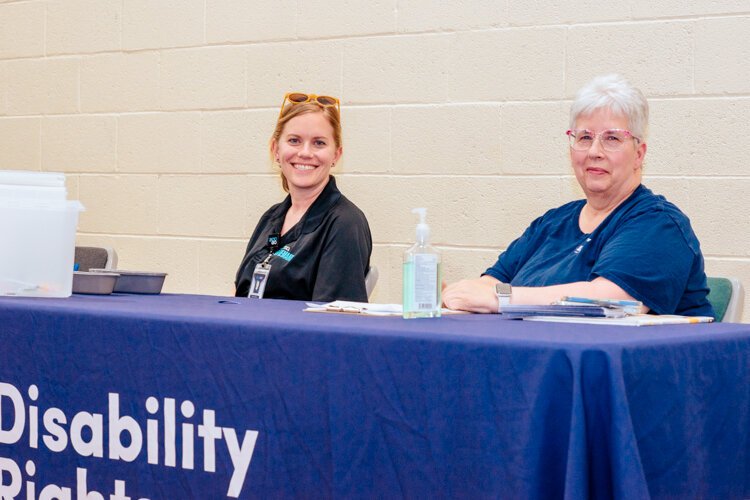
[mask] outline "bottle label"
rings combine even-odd
[[[414,259],[414,306],[415,310],[420,311],[424,310],[429,311],[433,310],[439,306],[437,297],[438,283],[437,285],[438,273],[438,262],[437,255],[433,254],[415,254]]]

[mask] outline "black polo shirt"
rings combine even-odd
[[[371,233],[365,215],[337,189],[334,177],[330,175],[329,182],[298,223],[281,236],[276,251],[270,261],[271,269],[265,289],[264,298],[323,301],[346,300],[366,302],[365,276],[368,270],[372,247]],[[270,253],[269,234],[280,234],[285,216],[291,205],[291,199],[288,195],[284,201],[271,207],[260,219],[249,241],[246,252],[236,276],[236,296],[247,296],[255,266],[266,258]]]

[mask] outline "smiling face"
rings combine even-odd
[[[275,159],[281,165],[282,174],[286,179],[290,193],[293,197],[311,193],[318,194],[327,184],[331,167],[337,162],[341,155],[343,149],[335,143],[333,127],[322,111],[301,114],[291,119],[285,124],[278,141],[274,140],[271,145],[272,153]]]
[[[641,182],[642,166],[646,151],[646,144],[629,138],[620,151],[607,151],[602,146],[600,140],[595,140],[590,148],[585,151],[570,150],[571,161],[576,178],[585,193],[588,200],[598,198],[608,203],[618,203],[630,194]],[[625,116],[613,113],[607,108],[596,110],[590,114],[581,116],[576,120],[575,129],[585,129],[597,134],[608,129],[628,129],[629,125],[628,120]]]

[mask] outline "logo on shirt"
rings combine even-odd
[[[283,259],[288,262],[289,262],[296,256],[290,252],[290,247],[287,245],[281,249],[277,251],[274,255],[279,257]]]

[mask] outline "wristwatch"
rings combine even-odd
[[[498,313],[502,313],[502,307],[510,304],[511,299],[512,289],[511,285],[507,283],[498,282],[495,286],[495,292],[498,299]]]

